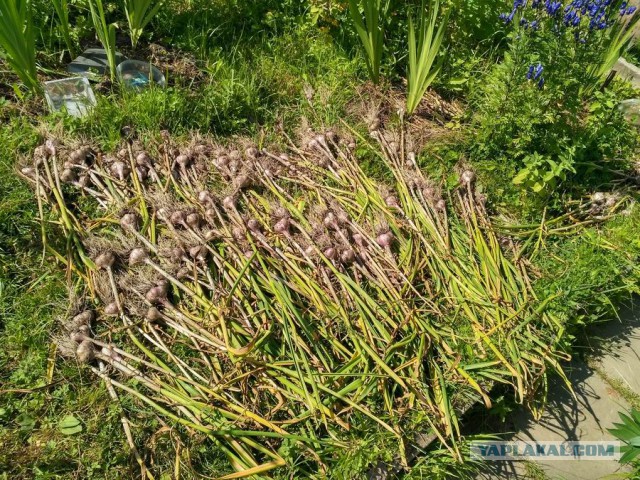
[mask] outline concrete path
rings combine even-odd
[[[617,73],[619,77],[630,82],[635,88],[640,87],[640,69],[625,59],[621,57],[617,62],[613,68]]]
[[[615,440],[606,430],[619,420],[618,412],[630,409],[630,403],[640,399],[640,305],[636,305],[634,310],[625,311],[620,320],[615,320],[600,328],[595,329],[591,338],[593,353],[589,354],[588,364],[576,360],[569,365],[567,372],[575,393],[575,398],[561,381],[556,381],[550,386],[548,407],[539,422],[529,414],[520,414],[512,421],[516,434],[504,440],[537,441],[592,441]],[[600,480],[626,472],[617,461],[577,461],[539,461],[534,464],[523,462],[493,462],[489,473],[479,478],[490,479],[502,479]]]

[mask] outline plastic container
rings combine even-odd
[[[74,77],[58,80],[44,82],[44,91],[47,102],[52,112],[56,112],[66,109],[69,115],[76,117],[81,117],[87,114],[96,104],[96,98],[87,78],[83,77]]]
[[[164,75],[154,66],[150,63],[136,60],[126,60],[118,65],[117,70],[117,74],[120,81],[124,86],[132,88],[140,89],[148,87],[151,85],[157,85],[161,87],[165,87],[166,83]]]

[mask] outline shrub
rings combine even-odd
[[[628,148],[628,136],[619,136],[608,127],[612,121],[625,133],[629,130],[615,112],[615,94],[597,92],[612,57],[618,51],[629,26],[622,26],[623,19],[636,11],[617,2],[575,1],[565,7],[559,2],[534,0],[530,5],[523,0],[516,0],[512,10],[500,16],[513,30],[508,37],[508,48],[501,63],[487,76],[477,82],[478,92],[472,100],[476,107],[475,124],[478,128],[478,135],[472,147],[472,154],[479,158],[503,158],[516,164],[518,173],[513,182],[541,193],[549,193],[576,171],[585,162],[599,162],[613,154]],[[602,126],[589,121],[594,112],[589,111],[589,102],[599,104],[597,111],[606,121]],[[594,142],[594,134],[610,136]],[[593,156],[594,144],[599,155]],[[600,149],[599,145],[607,145],[607,149]]]

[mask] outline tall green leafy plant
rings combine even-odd
[[[163,5],[166,0],[125,0],[124,3],[126,15],[129,27],[132,46],[135,48],[145,28]]]
[[[608,430],[609,432],[625,444],[621,449],[622,456],[620,459],[621,464],[630,463],[640,456],[640,411],[633,409],[628,416],[623,413],[619,413],[622,422],[614,424],[614,428]]]
[[[444,35],[448,21],[449,11],[444,15],[438,28],[437,23],[440,10],[440,0],[429,0],[428,9],[425,0],[423,0],[421,5],[417,30],[413,18],[409,15],[409,55],[408,78],[407,113],[410,115],[414,113],[425,93],[440,71],[442,64],[443,56],[438,61],[438,56],[443,43]]]
[[[37,79],[35,39],[32,17],[31,4],[30,0],[0,0],[0,45],[7,55],[7,62],[28,89],[34,92],[39,90],[40,86]]]
[[[58,17],[60,29],[65,43],[71,57],[74,57],[75,48],[71,39],[69,19],[69,11],[68,4],[67,0],[52,0],[52,3],[57,16]]]
[[[389,5],[389,0],[349,0],[349,7],[350,15],[357,33],[363,45],[365,51],[368,71],[371,79],[374,83],[378,84],[380,80],[380,70],[384,46],[385,26]]]
[[[116,34],[116,25],[107,23],[103,4],[101,0],[89,0],[89,4],[93,23],[99,40],[105,49],[109,66],[111,80],[114,81],[116,74],[116,50],[115,46]]]

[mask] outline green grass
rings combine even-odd
[[[204,66],[211,72],[205,83],[193,86],[185,84],[185,79],[168,77],[170,87],[139,92],[123,91],[99,98],[99,104],[92,115],[82,120],[62,116],[50,117],[49,125],[61,124],[70,135],[81,135],[98,140],[106,146],[115,144],[120,138],[120,128],[125,125],[134,125],[138,131],[153,134],[165,129],[176,135],[184,135],[193,131],[207,132],[222,136],[235,134],[248,135],[272,134],[275,126],[291,129],[298,125],[301,117],[305,117],[313,128],[338,123],[348,102],[356,95],[357,77],[357,63],[350,59],[323,34],[299,32],[291,32],[265,43],[261,52],[234,47],[228,52],[213,52]],[[305,96],[305,87],[313,88],[314,96],[310,101]]]
[[[621,215],[601,226],[584,229],[580,234],[562,239],[550,239],[539,256],[538,264],[542,270],[541,277],[536,284],[541,293],[559,292],[560,296],[554,306],[557,313],[563,317],[575,335],[586,335],[590,325],[615,318],[617,306],[629,301],[633,293],[637,294],[640,281],[640,271],[637,266],[640,256],[640,243],[638,239],[640,228],[640,209],[634,202],[627,215]]]
[[[549,480],[549,477],[541,466],[533,462],[526,461],[524,469],[525,469],[525,476],[526,480]]]

